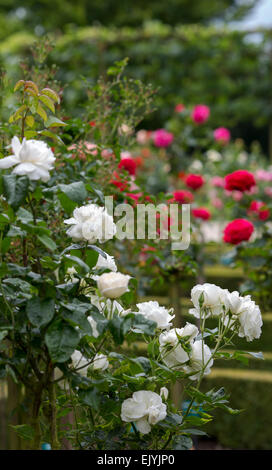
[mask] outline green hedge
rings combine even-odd
[[[271,432],[272,426],[272,403],[271,399],[272,393],[272,383],[259,382],[219,378],[206,380],[204,386],[206,390],[223,387],[230,393],[231,397],[230,401],[232,408],[246,410],[235,416],[227,414],[220,410],[214,414],[215,420],[207,425],[205,429],[209,436],[216,438],[222,446],[233,449],[248,449],[255,450],[272,449],[272,436]]]

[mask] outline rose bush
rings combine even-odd
[[[108,72],[113,81],[109,84],[101,81],[89,90],[85,122],[65,121],[55,116],[55,105],[60,103],[59,95],[49,87],[44,88],[31,81],[19,81],[14,90],[20,93],[20,101],[10,120],[10,130],[21,137],[12,141],[14,155],[0,159],[0,205],[0,251],[0,365],[1,377],[11,377],[23,387],[24,423],[13,428],[28,441],[28,448],[39,449],[42,441],[49,440],[54,449],[60,448],[62,438],[68,440],[74,449],[191,449],[193,435],[202,433],[199,427],[212,418],[213,409],[218,408],[235,413],[228,405],[228,398],[222,389],[205,393],[200,390],[203,377],[209,375],[217,359],[243,358],[245,351],[224,352],[238,335],[250,341],[260,336],[262,323],[260,309],[249,297],[243,297],[207,283],[195,286],[192,292],[192,319],[197,316],[198,324],[188,323],[183,327],[175,329],[176,312],[161,305],[155,300],[139,303],[135,293],[135,277],[118,262],[126,257],[125,243],[115,240],[116,229],[115,222],[104,207],[105,195],[113,195],[114,205],[128,197],[119,185],[111,184],[113,176],[123,183],[144,202],[153,197],[140,190],[132,172],[120,167],[121,151],[125,150],[137,124],[149,107],[151,91],[138,82],[121,81],[123,65],[119,63]],[[170,255],[168,240],[156,259],[152,246],[147,249],[162,272],[192,272],[195,259],[193,249],[187,253]],[[175,405],[167,392],[178,382],[182,383],[185,395],[191,400],[185,412],[181,407],[182,396]],[[174,199],[182,204],[194,200],[191,192],[174,191]],[[199,123],[208,119],[209,111],[202,108],[193,117]],[[207,325],[208,317],[215,317],[218,325],[212,331]],[[54,139],[54,155],[42,139]],[[70,426],[62,422],[65,415],[70,415]],[[81,141],[95,144],[85,150]],[[75,157],[77,143],[80,156]],[[57,134],[55,127],[64,128]],[[161,153],[165,159],[165,147]]]

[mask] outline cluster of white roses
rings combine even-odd
[[[223,289],[213,284],[206,283],[202,285],[196,285],[191,292],[191,299],[195,307],[188,312],[198,318],[209,317],[220,317],[225,325],[229,327],[233,331],[237,330],[239,337],[245,337],[247,341],[251,341],[260,337],[261,333],[261,328],[263,323],[259,306],[253,301],[249,295],[243,297],[236,291],[230,293],[227,289]]]
[[[199,334],[199,329],[194,325],[187,322],[184,328],[174,328],[160,334],[159,339],[161,356],[164,363],[170,368],[188,373],[191,380],[195,380],[199,379],[201,375],[208,375],[210,372],[213,364],[212,353],[209,347],[201,339],[197,340],[196,338]]]

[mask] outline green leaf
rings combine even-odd
[[[50,138],[56,142],[60,144],[63,144],[63,142],[61,138],[56,134],[48,130],[41,130],[43,131],[39,131],[39,135],[42,135]]]
[[[73,201],[78,203],[82,203],[87,197],[87,191],[86,191],[84,183],[81,181],[77,182],[75,182],[67,185],[65,184],[59,184],[59,188],[67,197]]]
[[[79,391],[79,397],[81,401],[91,407],[96,411],[98,412],[101,399],[101,392],[96,388],[94,388],[90,390],[83,390]]]
[[[39,114],[39,115],[43,120],[45,123],[48,119],[47,114],[43,107],[39,103],[36,109],[37,114]]]
[[[28,139],[33,139],[37,136],[37,132],[34,130],[26,130],[25,133],[25,138]]]
[[[64,303],[61,304],[65,307],[61,312],[62,317],[73,325],[75,326],[79,326],[84,332],[85,333],[92,336],[93,331],[92,330],[91,326],[85,315],[82,311],[78,310],[76,310],[76,305],[73,306],[73,311],[71,307],[73,305],[71,304],[65,305]]]
[[[48,329],[45,336],[45,341],[49,351],[49,353],[53,361],[62,363],[69,359],[76,348],[80,339],[79,334],[73,327],[69,325],[63,321],[59,320],[51,324]]]
[[[35,122],[34,117],[31,115],[27,115],[26,120],[25,119],[27,126],[28,126],[32,128],[34,126]]]
[[[193,444],[192,439],[186,436],[180,435],[181,436],[176,436],[173,441],[173,445],[172,449],[175,450],[190,450],[193,446]]]
[[[17,214],[17,220],[21,221],[22,223],[26,224],[33,221],[33,216],[30,212],[23,208],[19,208]]]
[[[64,210],[69,214],[71,214],[76,207],[78,205],[70,199],[67,195],[63,193],[59,193],[58,196],[58,198]]]
[[[56,117],[55,116],[51,116],[47,119],[46,123],[46,127],[59,127],[66,126],[67,124]]]
[[[116,344],[122,344],[124,340],[124,335],[130,330],[133,320],[133,315],[127,315],[127,316],[123,318],[116,316],[112,318],[109,322],[109,329],[113,337]]]
[[[24,202],[27,195],[29,184],[29,180],[27,176],[16,177],[16,175],[3,175],[3,183],[4,195],[6,198],[8,203],[15,209],[19,207],[22,202]]]
[[[45,88],[41,90],[41,94],[45,95],[49,97],[54,101],[57,103],[60,103],[60,99],[57,93],[53,90],[49,88]]]
[[[71,255],[64,255],[64,258],[71,262],[71,266],[72,265],[75,263],[82,268],[85,273],[88,273],[90,270],[89,266],[82,260],[79,257]]]
[[[21,438],[25,440],[31,440],[34,438],[35,432],[33,428],[29,425],[21,424],[23,425],[9,425],[18,435]]]
[[[51,238],[46,235],[38,235],[37,237],[42,244],[51,251],[55,251],[57,249],[57,245],[56,244]]]
[[[51,98],[45,95],[41,94],[38,98],[42,103],[54,113],[55,113],[55,107],[54,103]]]
[[[42,299],[38,297],[30,299],[27,303],[26,308],[27,317],[33,325],[38,327],[42,327],[46,325],[53,319],[55,310],[55,303],[53,299]]]
[[[143,315],[139,314],[135,314],[134,316],[133,327],[148,335],[154,335],[157,325],[157,323],[144,317]]]
[[[3,339],[7,336],[8,332],[7,330],[4,330],[0,331],[0,342],[4,340]]]
[[[25,85],[25,81],[23,80],[19,80],[15,85],[14,89],[13,91],[15,92],[21,88]]]

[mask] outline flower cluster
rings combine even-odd
[[[191,380],[197,380],[202,376],[207,375],[211,372],[211,368],[213,364],[212,354],[210,349],[202,340],[198,339],[199,331],[197,327],[191,323],[187,323],[184,328],[171,329],[170,331],[161,333],[159,339],[161,356],[164,363],[170,368],[185,372]]]
[[[229,329],[237,331],[240,337],[245,337],[248,342],[259,338],[261,334],[262,320],[261,313],[258,305],[253,301],[249,295],[243,297],[236,291],[230,293],[227,289],[223,289],[213,284],[206,283],[201,285],[196,285],[191,292],[191,300],[195,307],[188,312],[198,318],[219,317]]]

